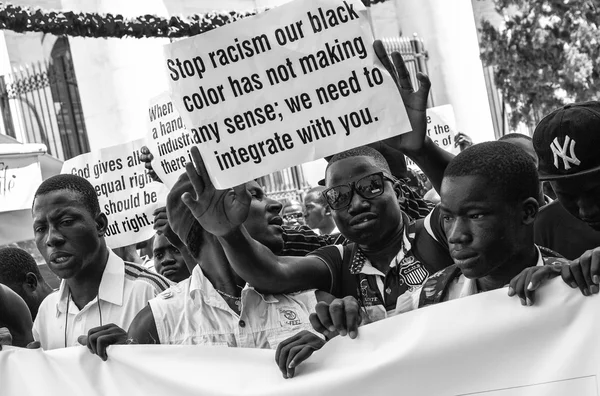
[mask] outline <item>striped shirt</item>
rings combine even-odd
[[[127,331],[136,314],[147,305],[148,301],[170,287],[173,283],[161,276],[133,263],[125,262],[109,249],[109,257],[101,279],[97,296],[80,310],[73,301],[65,281],[63,280],[58,290],[46,297],[40,306],[33,328],[33,335],[35,340],[40,341],[42,349],[47,350],[79,345],[76,339],[82,335],[86,335],[90,329],[102,325],[113,323]]]
[[[283,240],[284,238],[284,248],[280,255],[283,256],[304,256],[322,247],[332,245],[345,245],[349,242],[342,234],[332,235],[318,235],[311,229],[307,226],[301,226],[299,227],[284,227]],[[401,204],[402,211],[407,214],[410,219],[417,220],[426,217],[436,205],[423,199],[409,187],[403,183],[400,184],[405,199]]]

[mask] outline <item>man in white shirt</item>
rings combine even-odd
[[[36,192],[33,206],[34,230],[36,245],[52,272],[62,279],[59,290],[48,296],[41,304],[33,328],[34,339],[46,350],[77,345],[79,336],[95,334],[98,338],[108,329],[114,326],[127,328],[135,316],[152,298],[169,287],[170,281],[133,263],[126,263],[107,248],[104,238],[108,223],[106,215],[101,212],[95,190],[88,181],[78,176],[62,174],[52,177],[41,184]]]

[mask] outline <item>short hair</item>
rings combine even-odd
[[[539,195],[540,184],[536,167],[532,158],[522,149],[512,144],[505,142],[494,141],[477,144],[468,148],[457,155],[450,163],[444,173],[444,177],[481,176],[487,179],[490,187],[501,193],[499,199],[511,202],[517,202],[531,197],[537,199]]]
[[[90,213],[93,216],[97,216],[101,211],[96,191],[90,182],[84,178],[76,175],[68,174],[59,174],[44,181],[38,188],[34,197],[34,202],[38,196],[47,194],[56,191],[65,190],[74,192],[80,194],[82,198],[82,203]]]
[[[15,247],[6,247],[4,248],[0,248],[0,283],[7,284],[21,284],[25,282],[27,273],[34,273],[40,281],[43,280],[37,264],[34,258],[25,250]]]
[[[500,141],[505,141],[511,139],[522,139],[532,142],[532,138],[530,136],[519,133],[510,133],[505,135],[504,135],[497,140]]]
[[[330,166],[334,163],[343,159],[352,158],[362,156],[368,157],[374,160],[376,166],[391,175],[391,171],[389,165],[381,153],[374,149],[370,147],[366,146],[361,146],[337,154],[333,156],[329,162],[326,168],[326,173]]]
[[[326,188],[323,186],[317,186],[308,190],[305,195],[305,200],[309,195],[314,194],[316,198],[315,202],[323,206],[324,206],[328,205],[326,200],[322,193]]]

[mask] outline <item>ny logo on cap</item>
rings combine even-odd
[[[580,161],[575,154],[574,150],[576,142],[567,135],[561,148],[557,136],[553,141],[551,145],[551,149],[553,153],[554,157],[554,166],[559,170],[559,156],[563,161],[565,170],[569,170],[571,167],[570,163],[576,166],[580,165]],[[570,156],[566,153],[568,148]]]

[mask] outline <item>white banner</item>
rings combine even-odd
[[[444,303],[362,327],[357,340],[337,337],[296,369],[296,378],[284,380],[275,363],[273,350],[172,346],[118,346],[108,348],[109,360],[105,363],[82,347],[44,352],[40,350],[11,350],[0,352],[0,386],[2,396],[41,395],[145,395],[258,395],[262,396],[319,395],[385,395],[438,396],[480,395],[491,396],[596,396],[600,395],[597,380],[600,369],[600,314],[600,296],[584,297],[557,278],[538,295],[538,306],[523,308],[517,298],[508,298],[505,289]]]
[[[297,0],[260,14],[175,43],[165,46],[165,65],[174,106],[179,112],[187,129],[186,138],[170,147],[163,145],[164,153],[180,150],[175,161],[160,162],[168,173],[181,171],[191,145],[198,146],[213,182],[217,188],[227,188],[287,167],[310,161],[354,147],[381,140],[412,130],[395,83],[376,57],[372,47],[373,39],[365,8],[360,0]],[[168,115],[170,109],[158,104],[150,112],[152,121]],[[157,134],[170,133],[165,129],[157,129]]]
[[[75,174],[85,178],[94,186],[99,200],[101,211],[107,215],[109,223],[105,236],[108,245],[113,248],[129,245],[149,239],[154,234],[153,225],[153,213],[156,208],[164,206],[167,190],[163,184],[154,182],[146,172],[143,162],[139,161],[140,149],[146,142],[143,138],[123,144],[80,155],[67,161],[63,165],[61,173]]]
[[[42,181],[41,169],[37,155],[29,156],[13,156],[0,158],[0,212],[5,212],[26,209],[31,209],[35,192]]]

